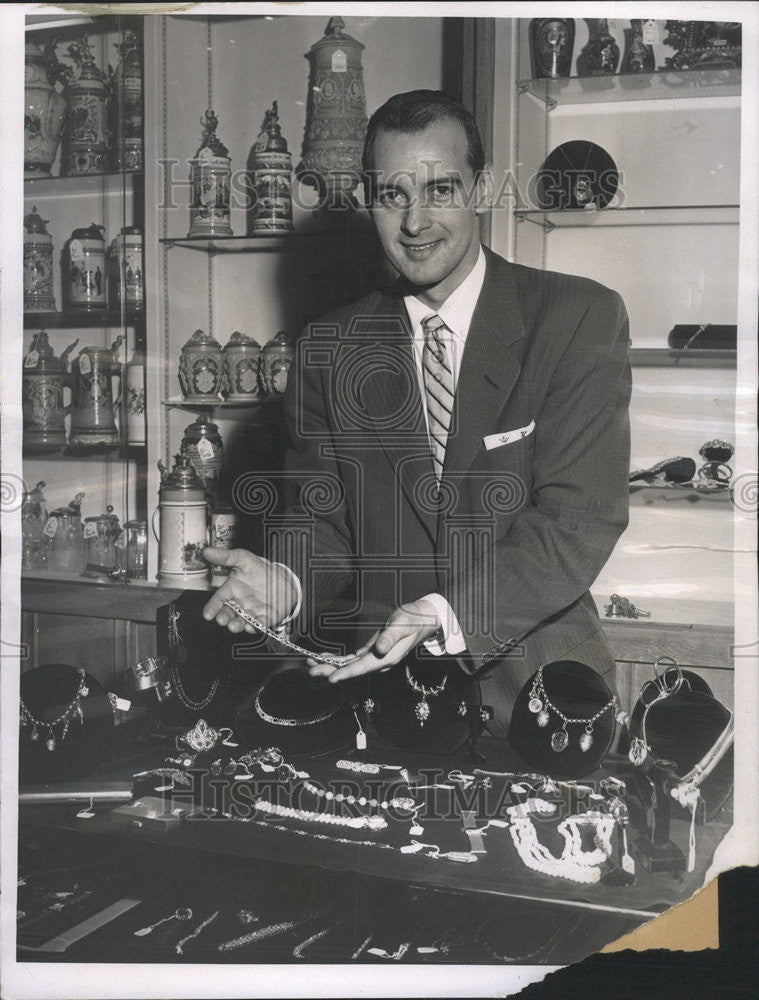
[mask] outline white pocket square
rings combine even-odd
[[[514,442],[523,439],[532,433],[535,427],[535,422],[533,419],[527,426],[512,430],[489,435],[483,437],[483,444],[488,451]]]

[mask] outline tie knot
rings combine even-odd
[[[422,320],[422,325],[425,341],[432,352],[439,362],[442,362],[445,356],[445,346],[440,336],[440,332],[446,328],[446,325],[439,315],[433,314]]]

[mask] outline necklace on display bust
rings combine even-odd
[[[568,725],[584,725],[584,731],[579,738],[579,749],[584,753],[590,749],[593,743],[593,725],[606,711],[616,709],[617,701],[615,696],[590,718],[570,718],[552,703],[546,692],[543,681],[543,669],[541,665],[535,674],[528,705],[530,712],[536,715],[536,721],[539,727],[546,727],[550,720],[550,711],[560,719],[561,727],[554,732],[551,738],[551,749],[558,753],[566,749],[569,742]]]
[[[79,680],[76,692],[72,700],[56,718],[48,722],[36,718],[30,711],[22,699],[20,699],[20,722],[23,727],[31,726],[30,739],[35,742],[39,740],[41,730],[47,730],[47,737],[45,741],[46,749],[51,752],[56,749],[56,740],[54,728],[60,725],[61,729],[59,738],[62,742],[68,734],[71,721],[78,716],[80,724],[85,723],[81,705],[81,700],[89,695],[89,689],[86,682],[86,673],[84,669],[78,668]]]
[[[441,682],[436,686],[430,687],[426,687],[419,682],[412,674],[408,666],[405,667],[405,675],[407,683],[416,693],[421,695],[421,700],[414,706],[414,713],[419,723],[422,728],[430,715],[430,707],[427,699],[437,696],[442,693],[446,686],[447,680],[447,673],[443,678]]]

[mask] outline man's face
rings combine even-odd
[[[479,252],[479,233],[478,212],[485,211],[484,180],[476,182],[467,158],[467,143],[465,131],[455,119],[444,119],[415,134],[380,130],[376,137],[373,154],[375,184],[372,215],[385,254],[396,269],[416,290],[416,294],[431,305],[440,305],[472,270]]]

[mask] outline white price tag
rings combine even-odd
[[[77,240],[71,240],[69,246],[69,254],[71,262],[80,262],[84,260],[84,250],[81,241]]]
[[[97,528],[96,522],[92,521],[86,521],[84,525],[83,535],[85,539],[96,537],[98,533]]]
[[[90,374],[91,368],[91,361],[89,355],[84,353],[79,356],[79,367],[81,374],[86,375]]]
[[[658,21],[651,19],[643,20],[642,31],[643,44],[648,45],[656,45],[660,44],[660,29]]]
[[[43,532],[48,538],[52,539],[56,532],[58,523],[56,518],[49,517],[46,522]]]
[[[210,441],[204,438],[199,440],[197,447],[200,458],[205,461],[210,460],[214,458],[214,448]]]
[[[338,49],[332,54],[331,65],[331,70],[335,73],[343,73],[347,72],[347,57],[345,51]]]
[[[29,352],[25,359],[24,366],[26,368],[33,368],[37,366],[39,358],[39,353],[35,350]]]

